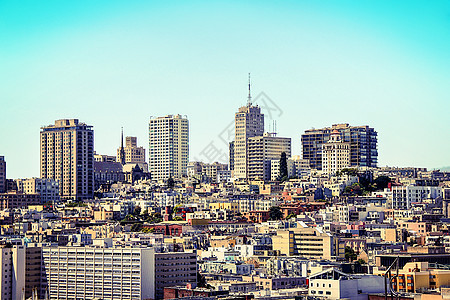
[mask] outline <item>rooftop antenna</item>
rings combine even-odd
[[[251,82],[250,73],[248,73],[248,88],[249,92],[248,97],[248,101],[247,105],[250,106],[251,106],[252,102],[251,104]]]

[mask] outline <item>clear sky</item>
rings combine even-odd
[[[124,127],[125,135],[138,136],[138,143],[148,149],[148,117],[170,114],[188,115],[190,123],[190,156],[200,158],[203,149],[211,143],[225,153],[226,145],[217,137],[230,124],[238,107],[246,103],[247,91],[247,73],[252,72],[252,88],[254,96],[263,91],[281,109],[276,118],[278,135],[292,137],[294,154],[301,154],[300,136],[306,129],[323,127],[338,123],[373,126],[379,133],[379,165],[437,167],[450,166],[450,1],[124,1],[0,1],[0,153],[7,161],[8,178],[39,176],[39,132],[41,126],[53,124],[55,119],[76,118],[95,127],[95,151],[102,154],[115,154],[120,142],[120,127]]]

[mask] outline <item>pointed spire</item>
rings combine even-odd
[[[120,163],[123,165],[125,165],[125,153],[123,143],[123,127],[121,127],[121,140],[120,157]]]
[[[248,97],[248,101],[247,105],[250,106],[251,106],[252,102],[251,104],[251,82],[250,73],[248,73],[248,91],[249,89]]]

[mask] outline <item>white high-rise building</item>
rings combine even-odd
[[[174,178],[180,178],[187,175],[186,171],[189,158],[189,128],[188,119],[180,115],[167,115],[169,116],[151,118],[149,124],[149,171],[153,179],[160,180],[166,180],[171,177]]]
[[[264,114],[262,114],[259,106],[253,106],[251,102],[250,87],[250,81],[249,84],[249,93],[247,106],[240,107],[237,113],[235,113],[235,138],[233,152],[233,165],[234,177],[244,179],[248,177],[248,139],[253,137],[262,136],[264,132]]]
[[[335,130],[330,134],[330,140],[322,146],[322,168],[323,172],[330,175],[334,174],[344,168],[348,168],[350,165],[350,144],[342,142],[339,131]]]
[[[44,275],[47,282],[49,299],[102,299],[106,300],[119,299],[155,299],[155,254],[153,248],[108,248],[74,247],[43,247]]]
[[[55,121],[55,125],[51,125],[41,128],[40,137],[40,170],[41,178],[50,178],[55,180],[59,183],[60,191],[60,195],[62,199],[82,200],[92,198],[94,191],[94,133],[92,127],[84,123],[80,123],[78,119],[62,119]]]

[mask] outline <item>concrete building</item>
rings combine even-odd
[[[44,266],[43,275],[46,279],[49,299],[146,299],[155,299],[155,254],[153,248],[122,248],[66,247],[43,247],[43,260]]]
[[[149,124],[149,171],[153,179],[158,180],[166,180],[171,177],[176,178],[180,178],[188,173],[186,170],[189,158],[189,128],[188,119],[180,115],[167,115],[169,116],[151,118]]]
[[[249,91],[248,102],[246,106],[240,107],[237,113],[235,113],[235,137],[233,149],[233,163],[234,177],[243,179],[248,178],[247,169],[248,171],[248,139],[253,137],[262,136],[264,132],[264,114],[262,114],[259,106],[253,106],[251,102],[250,87],[249,83]]]
[[[116,162],[117,158],[118,157],[114,156],[98,154],[94,151],[94,161],[97,162]]]
[[[41,178],[50,178],[55,180],[59,183],[60,191],[60,195],[62,199],[82,200],[93,198],[94,186],[94,133],[92,127],[84,123],[80,123],[78,119],[62,119],[55,121],[55,125],[51,125],[41,128],[40,137],[40,151],[41,155],[40,164],[40,168]]]
[[[368,126],[351,126],[348,124],[337,124],[320,129],[316,129],[306,130],[301,138],[302,148],[302,158],[310,161],[310,165],[312,169],[322,170],[322,145],[326,143],[330,138],[331,133],[336,130],[340,133],[342,141],[346,143],[350,143],[350,167],[377,167],[378,158],[377,145],[377,132]]]
[[[123,140],[122,142],[122,146],[118,149],[117,150],[117,162],[122,162],[122,159],[123,160],[125,164],[130,163],[146,163],[145,156],[145,149],[142,147],[138,147],[137,144],[137,137],[132,137],[128,136],[127,138],[126,136],[126,143],[124,148],[123,145]],[[122,157],[123,154],[123,159]]]
[[[278,230],[277,235],[272,237],[273,250],[279,250],[282,255],[291,256],[298,256],[315,259],[329,259],[336,254],[335,253],[333,238],[330,234],[322,232],[318,229],[304,225],[296,228],[292,228],[288,230]]]
[[[211,164],[207,163],[199,162],[189,162],[187,168],[187,173],[188,177],[193,177],[201,179],[201,181],[205,182],[216,183],[223,181],[227,181],[230,176],[229,175],[230,171],[228,169],[228,165],[226,164],[215,162]]]
[[[355,275],[346,274],[336,269],[332,268],[315,274],[309,277],[309,283],[308,296],[326,299],[341,299],[364,300],[368,300],[368,293],[384,293],[384,278],[378,276],[361,274]]]
[[[15,191],[11,191],[6,193],[0,193],[0,210],[11,208],[26,208],[30,205],[40,205],[42,202],[39,194],[26,194],[21,192]]]
[[[278,137],[273,133],[264,133],[263,136],[252,137],[247,139],[247,178],[251,180],[260,179],[260,180],[269,181],[271,180],[271,168],[272,160],[280,160],[282,152],[285,152],[288,159],[291,155],[291,138],[286,138]]]
[[[406,186],[392,186],[392,209],[410,209],[412,203],[421,203],[427,199],[435,199],[439,197],[443,197],[442,187],[422,186],[417,186],[410,185]]]
[[[350,167],[350,144],[342,142],[339,131],[333,130],[327,143],[325,143],[321,146],[323,147],[322,154],[322,168],[323,172],[329,175],[333,175],[344,168]]]
[[[6,162],[4,158],[4,156],[0,156],[0,193],[2,193],[6,192]]]
[[[59,190],[59,186],[58,182],[53,179],[47,178],[30,178],[26,179],[18,179],[17,181],[18,191],[27,194],[39,194],[41,199],[42,203],[51,202],[55,202],[53,201],[59,202],[60,198]]]

